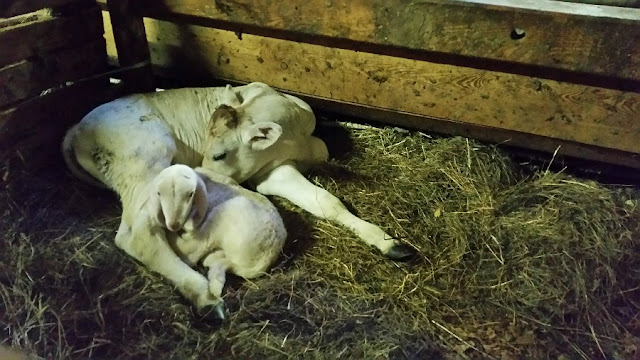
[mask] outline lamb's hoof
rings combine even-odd
[[[198,311],[199,315],[202,319],[211,320],[215,320],[226,321],[226,307],[223,301],[215,305],[212,304],[204,306],[203,308]]]
[[[392,260],[397,261],[407,261],[414,257],[417,253],[415,249],[405,244],[396,243],[388,250],[385,256]]]

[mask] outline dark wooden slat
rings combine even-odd
[[[60,145],[65,132],[70,126],[77,122],[92,109],[101,104],[114,99],[122,95],[120,86],[110,85],[108,78],[101,78],[90,81],[78,83],[42,96],[30,99],[13,108],[0,112],[0,158],[4,161],[13,161],[17,160],[21,167],[35,169],[54,158],[60,156]]]
[[[0,146],[5,149],[10,148],[16,143],[36,134],[41,134],[40,128],[42,124],[58,123],[60,127],[64,127],[64,122],[73,121],[65,116],[69,109],[83,109],[90,110],[98,100],[100,91],[109,86],[109,79],[102,78],[91,81],[79,83],[60,89],[54,90],[48,94],[32,98],[4,111],[0,112]],[[75,121],[80,121],[79,117]]]
[[[66,101],[67,106],[60,108],[56,108],[57,113],[64,117],[53,119],[42,116],[33,123],[32,129],[17,140],[11,142],[10,146],[0,145],[0,158],[15,163],[20,167],[34,170],[53,161],[61,159],[60,145],[65,132],[72,124],[78,121],[95,106],[114,99],[122,94],[120,87],[103,83],[93,86],[79,87],[75,90],[66,92],[67,96],[73,96],[79,101]]]
[[[11,17],[35,11],[45,8],[53,8],[66,5],[75,2],[89,2],[89,0],[2,0],[0,3],[0,18]]]
[[[100,9],[96,7],[71,17],[57,18],[59,17],[41,18],[34,21],[4,28],[0,28],[0,68],[10,64],[35,56],[39,56],[57,49],[74,47],[80,44],[103,38],[103,29]]]
[[[345,40],[367,44],[366,52],[382,53],[388,47],[418,51],[433,55],[446,54],[519,64],[526,64],[640,81],[640,10],[586,5],[546,0],[529,1],[503,0],[475,0],[471,1],[437,0],[424,0],[416,3],[399,0],[295,0],[289,1],[253,0],[140,0],[136,2],[136,11],[145,16],[178,21],[186,21],[238,31],[313,43],[318,38],[332,38],[334,46],[353,48],[349,43],[340,44],[337,40]],[[519,30],[524,30],[524,38]]]
[[[108,5],[110,12],[114,38],[118,54],[118,61],[120,66],[124,67],[144,62],[148,62],[148,66],[142,67],[131,73],[123,80],[125,84],[131,91],[138,92],[144,92],[153,90],[153,76],[151,68],[149,49],[142,17],[135,15],[132,10],[132,0],[109,0]]]
[[[37,95],[42,91],[52,87],[102,72],[107,71],[107,58],[104,38],[73,48],[60,50],[43,56],[15,63],[0,69],[0,108],[17,101],[23,100],[29,97]]]

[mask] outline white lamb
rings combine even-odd
[[[225,319],[225,306],[221,297],[227,270],[243,278],[253,278],[263,274],[277,258],[283,247],[287,235],[282,219],[274,206],[265,196],[245,189],[229,178],[200,168],[194,169],[184,165],[173,165],[161,171],[137,198],[138,205],[137,218],[130,235],[136,241],[151,234],[165,232],[169,244],[185,264],[193,268],[200,261],[208,269],[208,290],[192,291],[194,284],[184,283],[195,280],[187,278],[183,281],[172,280],[179,290],[192,301],[203,315],[212,314],[220,319]],[[161,273],[165,270],[164,262],[171,259],[158,257],[154,248],[148,248],[151,269]],[[179,233],[167,231],[166,224],[183,223],[183,230]],[[205,282],[197,280],[197,287],[207,286]]]

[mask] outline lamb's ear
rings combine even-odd
[[[148,203],[149,215],[153,217],[157,220],[157,223],[163,226],[165,225],[165,218],[160,201],[159,195],[154,192],[151,196]]]
[[[187,221],[185,224],[184,229],[188,231],[191,231],[197,228],[203,221],[208,208],[208,202],[206,186],[200,175],[198,175],[196,190],[194,196],[192,203],[192,208]]]
[[[246,126],[241,129],[241,136],[242,142],[248,146],[253,150],[263,150],[273,145],[280,137],[283,131],[281,126],[273,122],[260,122]]]

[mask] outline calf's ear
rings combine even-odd
[[[282,127],[276,123],[270,122],[259,122],[243,127],[241,130],[241,136],[242,142],[248,146],[253,150],[264,150],[271,146],[279,139],[282,134]]]
[[[241,105],[241,101],[238,97],[238,96],[230,85],[226,85],[226,86],[222,93],[221,98],[223,104],[226,104],[231,106],[236,107]]]
[[[216,136],[216,130],[223,125],[229,128],[237,128],[239,123],[238,118],[238,114],[237,110],[233,107],[225,104],[222,104],[216,108],[210,118],[208,126],[208,131],[211,136]]]

